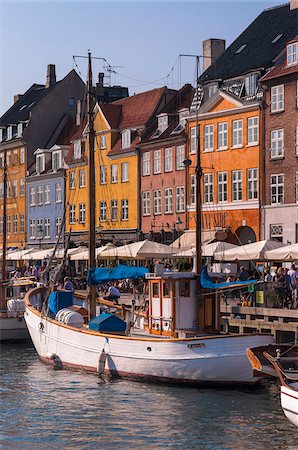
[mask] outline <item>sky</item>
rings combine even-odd
[[[0,117],[13,103],[13,95],[23,93],[34,83],[45,84],[47,64],[55,64],[57,80],[61,79],[75,67],[85,82],[87,70],[86,59],[72,57],[76,55],[86,56],[89,49],[94,57],[104,58],[112,68],[111,83],[128,87],[130,95],[166,85],[171,88],[178,89],[185,83],[195,83],[195,59],[188,57],[178,57],[182,54],[202,55],[202,41],[209,38],[225,38],[227,47],[264,9],[286,2],[280,0],[276,1],[239,0],[235,1],[181,1],[169,0],[161,2],[156,0],[120,1],[36,1],[30,2],[23,0],[17,2],[0,0]],[[93,74],[95,83],[98,72],[106,71],[104,61],[93,59]]]

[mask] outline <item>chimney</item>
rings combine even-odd
[[[290,3],[290,10],[293,10],[298,8],[298,0],[291,0]]]
[[[80,126],[81,122],[81,100],[77,100],[76,107],[76,126]]]
[[[16,103],[22,96],[22,94],[18,94],[14,95],[14,103]]]
[[[51,64],[50,63],[47,67],[46,85],[46,89],[52,86],[56,83],[56,76],[55,69],[55,65]]]
[[[216,39],[212,38],[203,41],[203,71],[204,71],[212,64],[217,60],[225,50],[225,44],[226,44],[225,40],[221,39]]]
[[[102,72],[98,73],[98,84],[102,86],[103,86],[104,74],[105,73],[100,73]]]

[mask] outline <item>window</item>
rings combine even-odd
[[[190,175],[190,203],[191,205],[195,205],[196,203],[196,176],[194,175]]]
[[[62,225],[62,219],[61,217],[57,217],[56,220],[56,237],[58,237],[60,233]]]
[[[185,190],[184,186],[179,186],[177,187],[176,188],[176,212],[184,212],[185,210]]]
[[[124,130],[122,133],[122,149],[129,148],[131,144],[131,131],[129,130]]]
[[[37,234],[36,238],[37,236],[40,240],[43,236],[43,220],[42,218],[38,218],[37,221],[37,225],[36,230]]]
[[[11,231],[11,217],[9,214],[7,217],[6,226],[6,231],[8,235]]]
[[[211,123],[211,125],[205,125],[204,128],[204,151],[213,151],[214,149],[214,127]]]
[[[232,122],[232,145],[234,148],[241,147],[243,142],[242,135],[242,131],[243,121],[241,120],[236,120]]]
[[[0,141],[1,143],[4,139],[4,129],[0,128]]]
[[[76,103],[75,98],[71,97],[69,97],[68,102],[69,106],[73,107],[73,105],[74,107]]]
[[[38,186],[37,189],[36,200],[37,198],[36,203],[38,205],[42,205],[42,201],[43,201],[42,197],[43,191],[43,186]]]
[[[24,179],[20,179],[20,195],[21,197],[25,195],[25,181]]]
[[[76,205],[69,205],[69,224],[75,224],[76,222]]]
[[[45,169],[45,159],[44,155],[37,155],[36,158],[36,172],[37,174],[41,174]]]
[[[142,172],[143,176],[151,175],[150,174],[150,154],[151,153],[147,152],[143,154],[142,163]]]
[[[209,98],[217,91],[218,87],[217,83],[215,83],[207,86],[208,92],[208,98]]]
[[[206,173],[208,174],[204,174],[204,203],[213,203],[213,174],[211,173]]]
[[[166,129],[168,126],[168,116],[166,114],[158,117],[158,128],[161,133],[163,133]]]
[[[44,204],[50,204],[50,185],[45,185],[44,192]]]
[[[218,175],[218,202],[227,202],[228,200],[228,176],[227,172],[219,172]]]
[[[79,186],[80,188],[84,188],[86,186],[86,182],[85,171],[84,169],[80,170],[79,171]]]
[[[283,157],[284,155],[284,132],[283,128],[278,130],[272,130],[271,133],[271,141],[270,156],[272,159],[275,158]]]
[[[250,200],[258,199],[258,170],[257,168],[247,169],[247,199]]]
[[[24,213],[21,213],[20,216],[20,233],[24,233],[25,231],[25,220]]]
[[[57,203],[61,203],[62,201],[62,188],[61,183],[56,183],[55,186],[55,202]]]
[[[171,188],[166,188],[165,191],[165,213],[172,213],[173,211],[173,189]]]
[[[164,168],[165,172],[171,172],[173,169],[173,161],[172,148],[165,148],[165,153]]]
[[[12,165],[18,165],[18,150],[14,150],[13,152],[12,159]]]
[[[250,74],[245,77],[245,92],[246,96],[248,96],[255,95],[258,81],[259,75],[256,73],[252,73],[254,74]]]
[[[154,215],[158,215],[161,214],[162,210],[161,211],[162,205],[161,194],[161,190],[155,190],[154,193]]]
[[[13,128],[12,126],[8,126],[7,131],[7,140],[11,140],[12,138],[13,132]]]
[[[297,64],[297,50],[298,44],[296,43],[292,43],[287,46],[287,65],[292,65]]]
[[[20,164],[24,164],[25,162],[25,148],[23,147],[21,148],[20,149]]]
[[[118,204],[117,200],[112,200],[111,203],[111,220],[113,221],[117,221],[118,215]]]
[[[121,220],[124,221],[128,220],[128,199],[123,199],[125,200],[121,200]]]
[[[148,216],[151,214],[150,205],[150,193],[148,190],[147,192],[143,192],[142,197],[142,206],[143,216]]]
[[[220,150],[224,150],[228,148],[228,122],[218,123],[218,149]]]
[[[161,150],[156,150],[154,151],[153,160],[153,172],[154,174],[158,174],[161,173]]]
[[[127,182],[129,180],[128,175],[128,162],[124,162],[126,163],[121,163],[121,181],[123,182]]]
[[[11,185],[9,181],[8,180],[6,186],[7,192],[7,198],[11,197]]]
[[[69,172],[69,189],[75,189],[75,173],[76,172],[73,171]]]
[[[271,87],[271,112],[276,112],[283,111],[284,109],[284,85],[277,85],[279,86],[275,86]]]
[[[107,166],[100,166],[100,184],[102,185],[107,183]]]
[[[17,197],[18,185],[18,180],[13,180],[12,183],[12,197],[15,198]]]
[[[191,127],[190,130],[190,153],[196,153],[197,144],[196,139],[196,127]]]
[[[271,193],[271,204],[282,204],[284,201],[284,174],[278,174],[274,175],[271,175],[270,191]]]
[[[298,203],[298,172],[296,172],[296,203]]]
[[[235,54],[236,53],[237,54],[240,54],[247,45],[246,43],[242,45],[236,50]]]
[[[106,201],[101,201],[100,204],[100,221],[106,221],[107,219],[107,205]]]
[[[85,224],[86,220],[86,209],[85,204],[79,204],[79,223],[81,224]]]
[[[102,134],[104,135],[100,135],[100,149],[105,149],[107,146],[106,138],[106,134]]]
[[[4,194],[4,183],[2,182],[0,182],[0,198],[3,198]]]
[[[8,168],[10,165],[10,155],[11,157],[10,151],[7,151],[6,156],[6,162]]]
[[[35,206],[35,188],[33,187],[31,187],[29,193],[29,205],[31,206]]]
[[[296,127],[296,154],[298,157],[298,124]],[[297,98],[298,100],[298,95]]]
[[[52,169],[55,171],[59,170],[61,167],[61,153],[59,150],[58,152],[54,152],[52,155]]]
[[[30,219],[30,239],[35,239],[35,219]]]
[[[283,226],[280,224],[271,224],[270,227],[270,239],[275,240],[282,242],[283,240]]]
[[[3,233],[3,216],[0,216],[0,233]]]
[[[45,239],[49,239],[50,237],[50,218],[45,218],[44,221],[44,237]]]
[[[118,165],[116,164],[112,164],[111,167],[111,183],[117,183],[118,181]]]
[[[78,140],[74,142],[74,159],[81,159],[82,155],[82,149],[81,140]]]
[[[248,145],[257,145],[258,143],[259,130],[258,129],[258,117],[251,117],[247,119],[247,128],[248,132],[247,141]]]
[[[232,200],[234,201],[238,201],[242,200],[242,171],[240,170],[235,170],[237,171],[232,171]]]
[[[15,214],[11,217],[13,217],[13,233],[17,233],[18,231],[18,218],[16,214]]]
[[[183,145],[176,147],[176,170],[182,170],[184,169],[184,165],[183,162],[185,159],[185,146]]]

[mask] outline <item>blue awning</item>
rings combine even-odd
[[[230,282],[214,283],[211,279],[207,271],[207,266],[203,266],[200,279],[201,287],[205,289],[212,289],[212,290],[216,289],[231,288],[246,285],[256,284],[258,280],[237,281]]]
[[[119,264],[116,268],[96,268],[88,270],[88,275],[87,279],[88,285],[101,284],[111,281],[126,279],[137,279],[144,278],[146,273],[148,273],[148,269],[144,267],[131,267]]]

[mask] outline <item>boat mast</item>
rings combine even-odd
[[[2,227],[3,225],[2,256],[2,267],[1,288],[0,309],[6,309],[6,290],[4,284],[6,277],[6,257],[7,235],[7,205],[7,150],[8,149],[4,148],[3,171],[3,222]]]
[[[196,117],[195,115],[196,123],[196,166],[195,170],[196,188],[196,261],[197,289],[197,326],[198,330],[203,330],[205,326],[204,315],[204,300],[200,282],[200,278],[202,270],[202,201],[201,185],[202,173],[201,161],[200,142],[200,128],[198,118],[198,112],[199,104],[198,99],[199,77],[199,56],[196,56],[196,94],[197,98],[196,105]]]
[[[93,95],[92,73],[91,60],[91,53],[89,50],[88,55],[88,71],[87,94],[87,107],[88,129],[89,157],[88,171],[89,173],[89,269],[95,268],[95,247],[96,243],[95,238],[95,210],[96,206],[95,197],[95,178],[94,155],[94,140],[95,134],[94,130],[93,111],[94,106]],[[89,320],[96,316],[96,285],[89,285],[89,301],[88,316]]]

